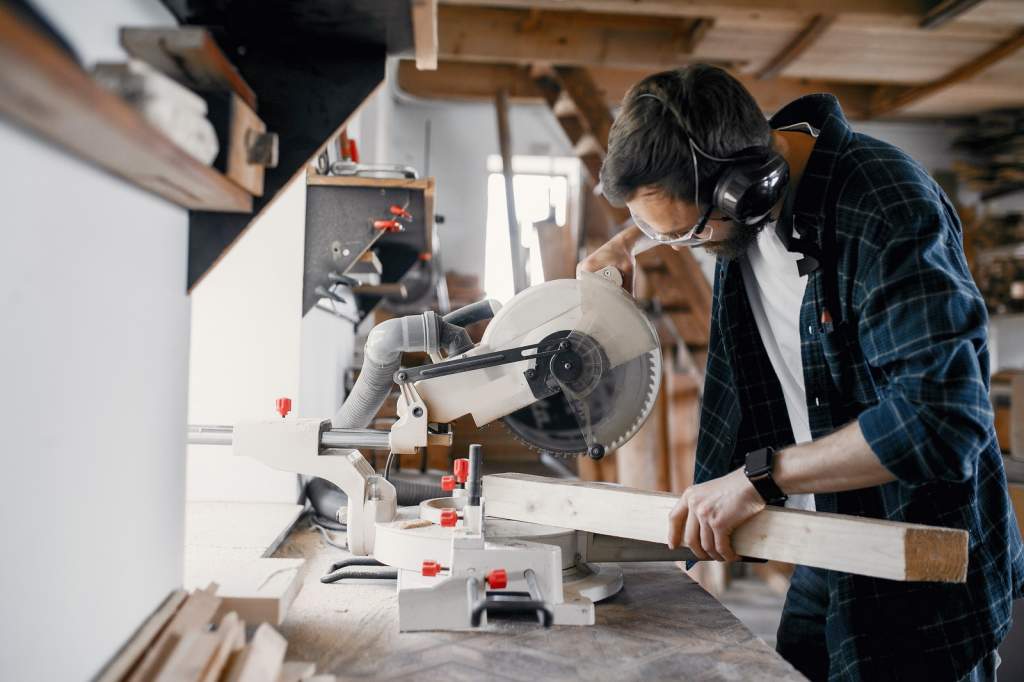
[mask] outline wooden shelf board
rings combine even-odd
[[[1024,191],[1024,183],[1008,183],[1008,184],[991,189],[984,192],[981,195],[982,200],[991,200],[999,198],[1018,192]]]
[[[253,197],[219,173],[194,159],[145,121],[133,108],[95,82],[59,48],[17,17],[11,9],[0,6],[0,73],[0,113],[82,158],[122,178],[186,208],[228,212],[251,212]]]

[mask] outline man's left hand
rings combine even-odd
[[[680,539],[700,560],[734,561],[740,558],[732,549],[730,538],[732,531],[765,507],[764,501],[740,468],[719,478],[689,487],[682,495],[669,515],[668,547],[672,549],[680,545]]]

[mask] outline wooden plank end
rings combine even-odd
[[[907,529],[905,539],[906,581],[931,581],[961,583],[966,581],[968,558],[969,534],[965,530],[916,526]]]

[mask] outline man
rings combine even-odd
[[[580,264],[587,271],[614,264],[630,279],[634,252],[644,243],[667,243],[678,249],[699,245],[718,256],[694,486],[684,493],[669,517],[668,546],[687,545],[701,559],[736,560],[729,533],[769,503],[965,529],[971,533],[967,584],[903,583],[798,566],[794,573],[778,633],[778,651],[811,679],[994,680],[998,645],[1010,628],[1012,600],[1022,595],[1024,551],[1010,504],[988,396],[987,313],[965,262],[959,221],[947,198],[928,174],[900,149],[852,131],[834,97],[814,94],[789,104],[767,122],[743,85],[718,68],[697,65],[649,76],[631,89],[613,126],[601,177],[604,194],[614,203],[628,205],[635,222]]]

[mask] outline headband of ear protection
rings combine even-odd
[[[782,197],[789,180],[789,167],[785,159],[771,147],[761,146],[749,147],[726,157],[718,157],[707,153],[698,146],[680,113],[664,99],[652,93],[640,93],[637,98],[649,97],[658,101],[671,112],[687,138],[694,166],[695,186],[699,186],[699,173],[697,167],[697,155],[725,166],[715,178],[710,207],[704,215],[709,215],[711,210],[717,209],[731,219],[751,226],[764,220]]]

